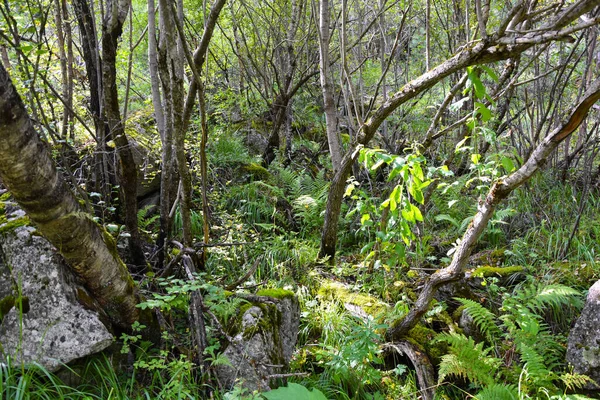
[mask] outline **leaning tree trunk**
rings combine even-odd
[[[33,126],[23,103],[3,66],[0,64],[0,161],[0,179],[44,236],[56,247],[96,301],[107,315],[112,323],[123,329],[128,329],[132,323],[140,318],[140,312],[136,305],[139,300],[134,284],[125,266],[118,256],[114,239],[85,213],[58,173],[45,144],[41,141]]]
[[[485,200],[479,206],[476,214],[457,247],[450,265],[435,272],[427,281],[414,306],[404,319],[387,331],[386,336],[387,340],[398,340],[417,324],[420,319],[426,312],[438,288],[445,283],[459,279],[477,241],[485,229],[499,203],[504,199],[514,190],[530,179],[533,175],[545,162],[551,153],[557,148],[559,144],[576,130],[584,120],[593,104],[600,99],[600,77],[593,83],[576,106],[571,109],[567,120],[549,134],[536,148],[522,167],[505,178],[497,180],[491,188]]]

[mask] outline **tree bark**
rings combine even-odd
[[[103,22],[102,49],[103,62],[102,67],[104,88],[104,109],[109,131],[109,139],[113,140],[116,146],[120,163],[119,167],[119,183],[125,209],[125,225],[130,235],[129,241],[131,260],[139,273],[146,268],[146,259],[141,244],[141,239],[138,226],[137,213],[138,209],[137,202],[137,195],[138,171],[124,127],[121,117],[118,96],[116,73],[116,59],[118,43],[129,8],[129,0],[109,0],[106,5],[106,14]]]
[[[334,101],[332,80],[330,74],[330,59],[329,54],[330,34],[329,29],[330,21],[329,0],[321,0],[319,3],[320,7],[319,12],[320,17],[319,24],[319,29],[320,35],[319,39],[320,61],[320,79],[324,103],[324,110],[326,122],[326,132],[332,163],[333,170],[336,174],[341,170],[342,160],[342,149],[339,135],[337,131],[337,115],[336,106]]]
[[[85,213],[58,173],[45,144],[40,140],[26,111],[23,103],[11,81],[6,70],[0,64],[0,160],[0,179],[44,236],[59,250],[75,273],[81,280],[113,324],[123,329],[129,329],[131,324],[140,317],[140,312],[136,305],[139,300],[134,284],[125,266],[118,256],[114,239]]]

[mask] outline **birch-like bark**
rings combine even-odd
[[[53,162],[46,146],[39,138],[20,98],[5,69],[0,64],[0,160],[0,179],[37,227],[41,234],[53,244],[63,256],[73,271],[83,282],[86,288],[114,324],[123,329],[129,329],[131,324],[139,318],[139,310],[136,306],[139,300],[134,284],[124,264],[119,258],[114,239],[85,213],[62,179]]]

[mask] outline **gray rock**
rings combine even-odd
[[[483,341],[485,338],[481,333],[474,320],[469,314],[466,310],[463,310],[461,316],[459,320],[458,325],[463,331],[466,337],[471,337],[478,342]]]
[[[45,238],[34,234],[35,229],[26,225],[0,234],[0,350],[0,362],[4,362],[9,355],[13,365],[37,362],[51,371],[55,371],[68,362],[100,351],[108,347],[113,342],[113,337],[102,323],[96,313],[85,308],[77,299],[77,289],[75,279],[54,247]],[[11,307],[12,299],[23,298],[23,314],[19,312],[21,306]]]
[[[256,304],[245,310],[240,320],[239,332],[233,337],[233,343],[229,344],[224,353],[232,365],[221,365],[217,367],[217,375],[224,388],[229,389],[239,382],[244,387],[252,391],[257,390],[269,390],[269,375],[279,373],[287,367],[293,353],[298,334],[300,310],[298,301],[295,296],[287,296],[279,299],[272,299],[276,304],[264,303]]]
[[[573,365],[575,372],[587,375],[600,385],[600,279],[590,288],[585,305],[579,318],[569,335],[566,359],[569,363]],[[597,390],[600,388],[592,384],[588,384],[586,389]]]

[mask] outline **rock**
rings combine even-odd
[[[87,309],[77,301],[75,279],[54,247],[44,238],[35,234],[35,229],[29,226],[19,226],[13,229],[1,230],[0,238],[0,362],[5,362],[7,355],[11,357],[13,366],[25,363],[37,362],[51,371],[56,371],[64,364],[76,359],[101,351],[111,345],[113,337],[102,323],[96,313]],[[19,314],[22,308],[22,319]],[[83,293],[81,287],[78,292]]]
[[[270,390],[269,383],[269,376],[280,372],[287,367],[293,353],[298,334],[300,311],[298,300],[290,291],[265,291],[270,293],[257,293],[263,296],[268,296],[269,302],[255,302],[248,308],[242,308],[243,313],[240,319],[238,332],[233,336],[233,343],[229,344],[224,353],[232,365],[221,365],[216,368],[219,380],[225,389],[229,389],[239,382],[250,391],[259,390]]]
[[[458,326],[462,329],[466,337],[471,337],[478,342],[484,341],[485,339],[480,330],[477,326],[472,316],[465,310],[463,310],[459,319]]]
[[[575,372],[588,376],[600,386],[600,279],[590,288],[585,305],[575,325],[569,334],[566,361],[573,365]],[[585,389],[598,390],[599,386],[589,383]]]

